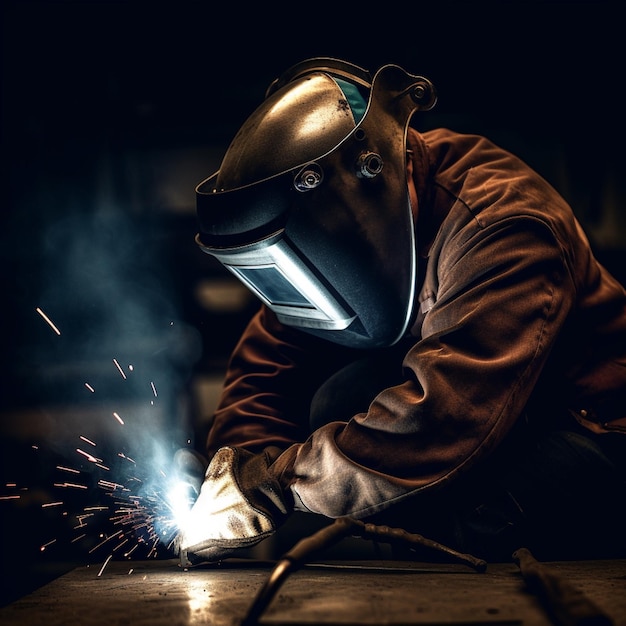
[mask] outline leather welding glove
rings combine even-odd
[[[200,493],[183,525],[177,541],[179,550],[208,561],[217,561],[225,558],[239,549],[251,547],[274,533],[294,508],[289,490],[281,487],[278,479],[280,473],[272,465],[282,452],[276,448],[269,448],[257,455],[241,448],[223,447],[216,452],[207,469]]]

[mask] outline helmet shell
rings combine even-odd
[[[274,93],[250,116],[237,133],[225,154],[216,183],[217,190],[229,190],[257,183],[285,172],[318,158],[331,151],[355,129],[356,122],[346,96],[334,79],[326,73],[316,72],[294,80]]]
[[[242,126],[227,151],[219,171],[197,187],[200,246],[224,261],[223,253],[236,255],[235,251],[280,237],[311,275],[349,315],[350,323],[345,327],[319,325],[319,320],[307,317],[306,309],[291,316],[278,306],[277,313],[282,321],[340,344],[364,348],[386,346],[397,342],[406,332],[413,310],[416,273],[415,231],[406,171],[406,134],[410,118],[417,109],[431,109],[435,100],[433,85],[425,78],[411,75],[396,65],[387,65],[378,70],[370,84],[362,78],[365,70],[353,71],[309,64],[302,73],[295,72],[285,81],[275,83],[268,96]],[[359,111],[359,97],[364,103],[364,111]]]

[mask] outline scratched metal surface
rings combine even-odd
[[[328,624],[357,625],[384,624],[392,625],[413,624],[516,624],[548,626],[552,623],[534,596],[528,593],[515,564],[490,564],[485,573],[478,573],[462,565],[414,563],[410,564],[390,561],[334,561],[310,565],[292,573],[281,586],[259,620],[261,624]],[[138,625],[199,625],[234,626],[240,624],[272,570],[272,563],[249,561],[183,570],[176,560],[163,561],[112,561],[104,568],[92,565],[78,568],[0,610],[0,626],[19,624],[55,626]],[[550,564],[591,599],[612,619],[615,626],[626,626],[626,560],[563,562]]]

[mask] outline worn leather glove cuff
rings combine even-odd
[[[268,472],[273,479],[277,482],[281,490],[284,502],[288,510],[293,509],[293,496],[290,488],[294,478],[294,467],[296,456],[301,444],[294,444],[285,450],[273,446],[265,449],[264,452],[269,463],[268,468]]]
[[[262,511],[274,520],[276,526],[280,525],[291,512],[293,507],[293,500],[287,484],[284,488],[281,483],[282,465],[274,465],[282,455],[280,449],[271,447],[264,450],[259,454],[254,454],[242,448],[232,448],[234,455],[234,473],[241,491],[251,506]]]

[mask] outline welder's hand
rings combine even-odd
[[[288,500],[289,493],[280,486],[276,473],[272,471],[272,464],[281,452],[277,449],[266,449],[262,454],[254,454],[241,448],[223,447],[216,452],[207,469],[200,493],[187,518],[177,540],[178,548],[198,558],[210,561],[221,560],[239,549],[250,547],[274,533],[292,510],[293,503]]]

